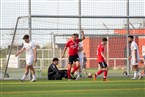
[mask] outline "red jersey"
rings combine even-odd
[[[66,47],[70,48],[69,49],[69,53],[68,51],[69,56],[73,56],[78,54],[78,43],[82,40],[78,39],[75,41],[75,42],[71,40],[70,40],[67,42]]]
[[[101,54],[101,52],[104,52],[104,48],[103,44],[99,44],[97,48],[97,56],[98,62],[104,62],[105,61]]]

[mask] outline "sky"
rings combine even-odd
[[[81,5],[82,9],[81,13],[82,15],[99,16],[126,16],[126,0],[82,0],[82,4]],[[31,9],[32,15],[78,15],[78,0],[31,0],[32,7]],[[14,28],[15,26],[17,17],[22,16],[27,16],[28,14],[28,0],[1,0],[0,5],[1,3],[0,11],[1,9],[1,17],[0,21],[1,25],[0,26],[2,28]],[[52,28],[50,29],[56,28],[54,29],[64,28],[68,29],[69,28],[77,29],[78,27],[78,19],[42,19],[38,18],[32,20],[32,28],[39,28],[37,29],[46,28]],[[82,27],[86,29],[96,28],[101,29],[106,29],[103,25],[104,22],[106,24],[108,28],[112,28],[116,29],[119,28],[123,28],[124,24],[126,20],[124,19],[82,19]],[[39,30],[35,31],[32,31],[33,37],[32,37],[37,43],[38,44],[44,44],[52,41],[50,33],[55,32],[53,33],[58,33],[63,34],[61,33],[68,34],[78,32],[77,30],[52,30]],[[145,16],[145,0],[130,0],[130,12],[129,10],[130,16]],[[14,30],[1,30],[1,39],[0,37],[1,42],[1,46],[5,47],[10,44],[12,38],[12,34]],[[18,24],[18,28],[28,28],[28,24],[27,19],[21,19]],[[19,40],[18,43],[22,42],[21,38],[23,34],[28,33],[28,31],[26,30],[17,30],[17,35],[16,40]],[[92,31],[87,30],[84,32],[88,34],[90,33],[97,34],[108,33],[108,31],[104,30],[96,30],[98,31],[90,30]],[[135,19],[137,20],[131,20],[132,23],[137,27],[141,20]],[[59,43],[61,39],[61,41],[63,44],[66,40],[65,36],[64,38],[57,39]],[[113,30],[109,30],[109,34],[113,34]],[[42,37],[43,35],[43,39],[42,41]]]

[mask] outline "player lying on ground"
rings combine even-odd
[[[137,74],[139,77],[138,79],[140,79],[142,78],[140,71],[139,73],[138,63],[140,59],[139,51],[138,50],[138,46],[136,42],[135,43],[134,38],[131,34],[129,37],[128,35],[128,42],[131,43],[131,54],[128,59],[131,60],[131,64],[134,70],[134,75],[132,79],[133,79],[133,80],[137,78]]]
[[[107,38],[103,38],[101,43],[98,45],[97,50],[97,59],[99,64],[101,68],[98,72],[93,75],[93,80],[96,80],[96,77],[104,72],[103,82],[104,81],[108,80],[107,79],[108,67],[108,66],[105,61],[106,57],[105,59],[104,52],[104,47],[107,43]]]
[[[32,73],[32,77],[33,77],[31,81],[33,82],[36,81],[35,71],[33,67],[33,63],[36,62],[37,62],[37,52],[35,44],[31,41],[29,39],[29,35],[24,35],[23,40],[24,40],[24,44],[22,48],[20,48],[22,49],[18,51],[15,55],[16,57],[25,50],[26,52],[26,61],[25,72],[23,76],[23,77],[19,80],[24,81],[29,72],[29,68]]]
[[[68,48],[69,48],[68,52],[69,58],[68,69],[67,74],[68,72],[68,79],[70,79],[70,75],[72,74],[73,75],[75,71],[77,71],[79,69],[80,65],[78,53],[78,46],[79,42],[80,42],[85,39],[84,32],[84,31],[81,32],[82,36],[82,39],[78,39],[76,34],[73,34],[71,39],[67,42],[62,54],[62,58],[63,58],[65,53],[67,49]],[[71,71],[72,66],[75,61],[76,66],[72,72]]]

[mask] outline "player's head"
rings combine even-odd
[[[58,65],[59,61],[59,59],[57,58],[53,58],[53,60],[52,60],[55,65]]]
[[[78,39],[77,34],[75,33],[73,34],[72,35],[72,40],[75,41]]]
[[[102,38],[102,44],[105,45],[106,45],[108,40],[106,39],[108,38]]]
[[[75,33],[77,38],[79,38],[79,34],[77,33]]]
[[[27,34],[23,36],[23,40],[27,43],[29,43],[29,34],[28,36]]]
[[[132,43],[133,39],[134,41],[134,36],[133,35],[129,35],[128,38],[128,42],[131,43]]]

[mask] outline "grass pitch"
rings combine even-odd
[[[99,78],[95,81],[91,80],[93,79],[85,78],[80,79],[82,80],[74,81],[69,81],[65,80],[55,81],[41,80],[37,80],[37,82],[28,82],[30,81],[21,82],[17,80],[1,80],[0,84],[1,90],[0,97],[145,97],[145,78],[144,78],[141,80],[131,80],[131,78],[126,77],[122,77],[120,78],[109,78],[109,81],[105,82],[103,82],[101,78]]]

